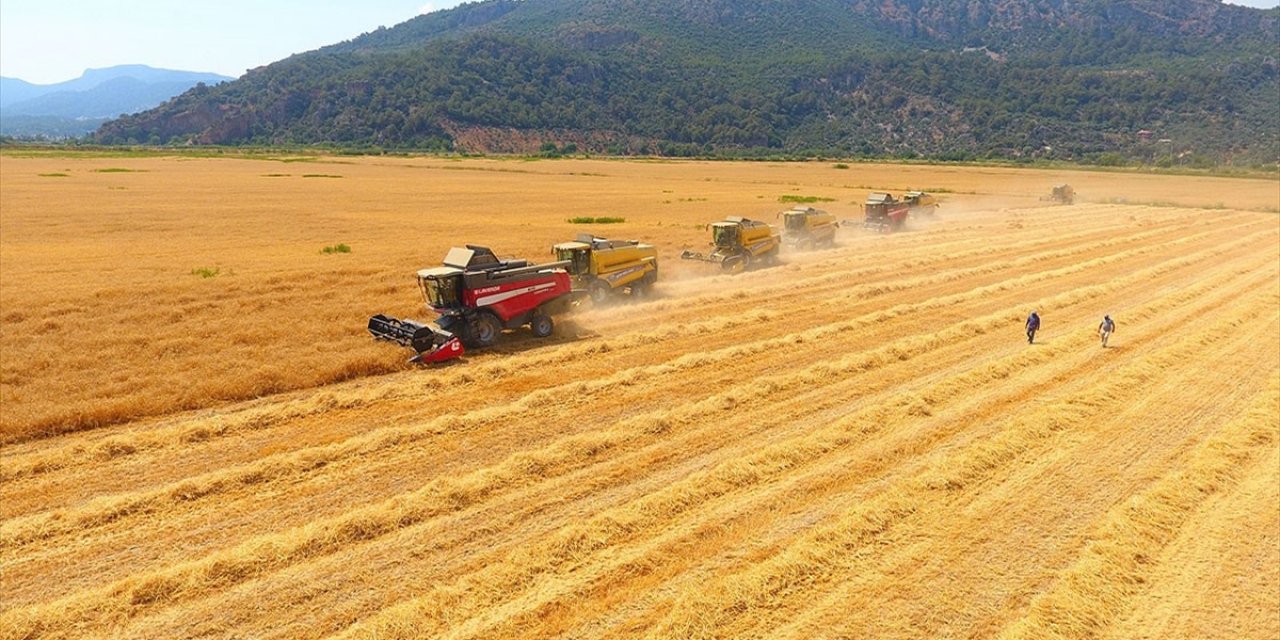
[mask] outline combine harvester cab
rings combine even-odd
[[[934,217],[939,206],[937,198],[931,194],[920,191],[910,191],[904,194],[903,201],[908,207],[910,217]]]
[[[553,251],[559,261],[568,263],[567,269],[571,277],[575,290],[585,291],[595,304],[602,304],[626,289],[635,298],[647,296],[657,280],[658,272],[657,252],[654,246],[633,240],[627,241],[618,241],[599,238],[589,234],[580,234],[574,242],[561,243],[554,246]]]
[[[833,247],[837,223],[835,217],[826,211],[810,207],[799,206],[779,214],[784,219],[784,230],[783,239],[786,246],[799,250],[810,250],[820,246]]]
[[[682,259],[706,261],[720,264],[723,270],[731,272],[741,272],[757,264],[771,264],[775,262],[781,246],[781,236],[767,223],[734,216],[723,221],[711,224],[713,250],[709,255],[687,250],[680,255]]]
[[[874,230],[880,233],[891,233],[905,229],[910,210],[908,205],[895,199],[890,193],[872,193],[868,197],[864,205],[865,216],[863,226],[868,229]]]
[[[464,248],[451,248],[444,261],[444,266],[420,270],[416,276],[427,307],[439,315],[433,324],[399,319],[380,314],[370,318],[368,329],[375,339],[390,341],[417,351],[411,362],[439,362],[461,356],[467,347],[487,347],[495,342],[503,330],[528,324],[536,337],[547,337],[555,330],[552,316],[568,310],[573,298],[570,278],[564,262],[531,265],[525,260],[501,260],[487,247],[468,245]]]

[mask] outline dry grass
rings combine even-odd
[[[961,168],[584,161],[535,162],[381,157],[308,162],[324,180],[304,180],[263,159],[0,157],[0,294],[4,448],[0,455],[0,637],[947,637],[1139,637],[1150,627],[1175,635],[1274,638],[1280,627],[1257,609],[1280,596],[1280,571],[1255,570],[1280,560],[1272,482],[1280,448],[1275,406],[1280,388],[1280,226],[1274,182]],[[651,240],[662,250],[663,278],[655,300],[579,312],[550,343],[519,336],[450,368],[410,369],[397,349],[371,342],[362,329],[369,313],[418,314],[410,274],[458,242],[490,242],[499,252],[537,257],[576,232],[565,211],[606,211],[627,219],[607,235]],[[834,214],[850,218],[868,189],[901,191],[918,183],[948,195],[936,224],[894,237],[843,231],[837,249],[787,257],[781,267],[730,277],[675,258],[681,249],[706,243],[700,223],[733,214],[770,218],[780,192],[830,194]],[[1045,208],[1035,198],[1059,181],[1071,181],[1086,203]],[[1027,347],[1018,327],[1032,306],[1046,317],[1040,343]],[[1121,323],[1110,349],[1100,350],[1092,328],[1106,311]]]
[[[866,189],[836,184],[824,165],[651,164],[598,161],[521,162],[476,160],[463,165],[428,159],[343,159],[343,180],[266,180],[278,162],[177,158],[127,159],[5,157],[0,187],[0,261],[3,265],[0,389],[6,409],[0,421],[0,434],[9,442],[399,370],[404,364],[359,331],[366,317],[381,310],[411,315],[418,307],[408,274],[439,259],[451,243],[488,242],[501,252],[535,257],[576,232],[563,223],[564,210],[607,209],[630,221],[610,234],[643,237],[661,246],[668,266],[682,247],[705,244],[704,233],[682,222],[711,220],[732,212],[769,217],[778,184],[817,185],[855,202]],[[913,183],[968,187],[971,192],[1026,204],[1061,175],[1012,170],[859,166],[860,182],[900,190]],[[1234,207],[1270,207],[1275,196],[1257,181],[1206,178],[1193,180],[1081,173],[1069,176],[1085,199],[1113,197],[1121,183],[1132,200],[1158,193],[1164,201],[1203,205],[1202,192],[1231,191]],[[326,260],[315,251],[337,236],[360,248],[359,259]],[[556,198],[510,204],[531,178]],[[667,191],[698,197],[707,202],[665,204]],[[953,196],[947,208],[958,209],[984,196]],[[50,181],[40,177],[56,168],[69,179]],[[497,228],[518,228],[516,235],[503,238]]]

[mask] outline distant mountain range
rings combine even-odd
[[[158,69],[143,65],[122,65],[99,69],[89,69],[79,78],[55,84],[39,85],[14,78],[0,77],[0,135],[59,138],[80,136],[91,132],[108,119],[153,108],[201,83],[211,85],[235,79],[217,74]]]
[[[1251,9],[1208,0],[522,0],[483,0],[427,15],[251,71],[237,81],[194,89],[152,110],[108,122],[95,135],[105,143],[328,145],[350,147],[532,153],[574,149],[593,153],[746,156],[790,154],[887,157],[1056,159],[1095,162],[1155,161],[1274,163],[1280,160],[1280,79],[1277,45],[1280,9]]]

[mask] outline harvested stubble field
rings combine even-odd
[[[679,162],[452,160],[434,158],[260,159],[13,154],[0,157],[0,333],[3,449],[0,454],[0,637],[267,637],[1276,638],[1280,632],[1280,187],[1275,180],[915,166]],[[579,215],[625,217],[600,233],[649,240],[660,246],[663,278],[652,301],[579,311],[547,342],[518,333],[453,365],[419,370],[403,363],[409,353],[369,340],[363,324],[373,312],[421,318],[413,271],[437,263],[451,244],[488,243],[501,253],[536,258],[585,228],[566,221]],[[785,257],[783,266],[730,277],[675,257],[706,242],[701,224],[726,215],[769,217],[800,196],[851,219],[868,190],[934,189],[946,198],[938,220],[908,233],[881,237],[846,228],[835,249]],[[1083,203],[1050,208],[1036,200],[1058,181],[1073,183]],[[1046,321],[1037,345],[1022,339],[1022,318],[1035,307]],[[1093,328],[1105,312],[1119,323],[1110,349],[1100,349]]]

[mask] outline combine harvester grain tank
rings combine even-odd
[[[575,289],[586,291],[595,304],[601,304],[627,290],[632,297],[640,298],[650,293],[658,277],[657,249],[653,246],[633,240],[619,241],[596,237],[591,234],[579,234],[575,241],[554,245],[553,251],[558,260],[566,264]]]
[[[800,250],[809,250],[821,246],[833,247],[837,224],[836,218],[828,212],[811,207],[798,206],[790,210],[779,213],[784,222],[784,231],[783,238],[784,244],[790,248]]]
[[[909,217],[913,218],[922,217],[930,218],[934,217],[939,206],[937,198],[931,194],[920,191],[909,191],[904,194],[902,201],[908,206],[909,212]]]
[[[380,314],[369,318],[368,329],[375,339],[393,342],[412,349],[417,353],[410,362],[440,362],[461,356],[466,348],[491,346],[504,330],[529,325],[535,337],[548,337],[554,330],[553,316],[569,310],[574,298],[567,261],[531,265],[525,260],[501,260],[487,247],[468,245],[450,249],[442,266],[417,271],[417,281],[427,307],[439,316],[431,322],[395,318]]]
[[[781,236],[767,223],[735,216],[731,216],[720,222],[713,223],[709,226],[712,233],[712,251],[708,254],[686,250],[680,255],[682,259],[705,261],[719,264],[724,271],[739,272],[760,264],[769,265],[775,263],[781,246]]]

